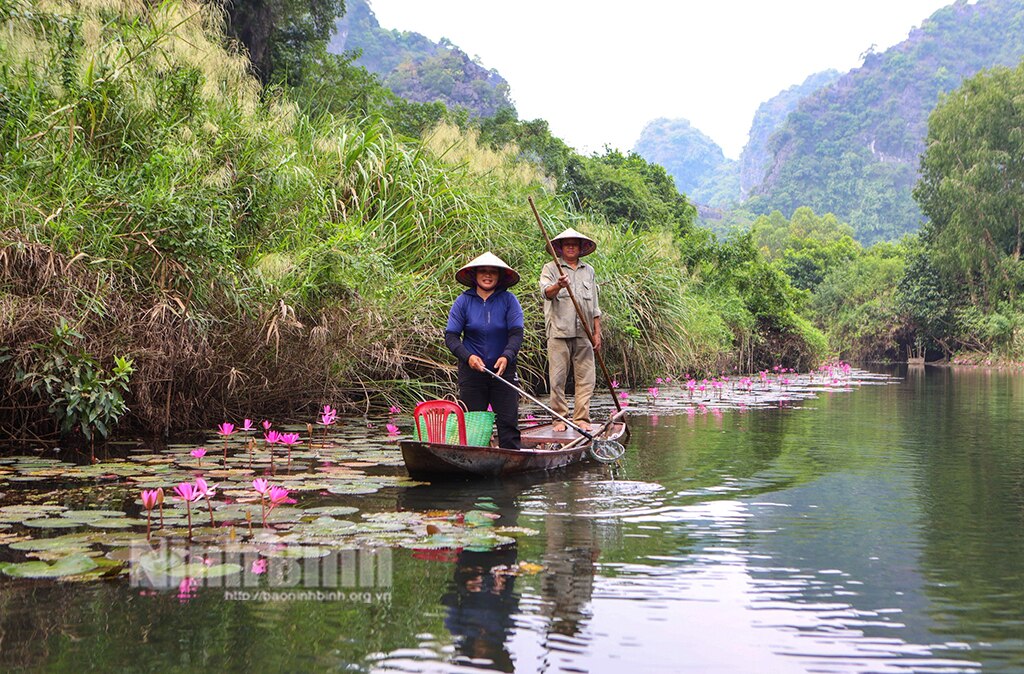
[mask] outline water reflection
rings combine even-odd
[[[517,612],[519,599],[514,590],[517,570],[517,546],[513,545],[495,551],[479,552],[463,550],[458,553],[451,588],[439,600],[447,609],[444,625],[456,639],[455,643],[458,653],[455,662],[467,662],[479,667],[506,672],[514,671],[513,658],[506,644],[514,624],[513,615]]]

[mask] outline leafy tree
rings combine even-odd
[[[306,53],[316,45],[326,43],[334,29],[335,20],[345,12],[345,0],[208,0],[223,5],[228,18],[227,31],[230,36],[239,40],[248,50],[254,71],[264,83],[275,81],[297,84],[300,78]]]
[[[963,281],[973,304],[991,312],[1002,301],[1015,305],[1024,280],[1020,260],[1024,245],[1024,67],[1024,62],[1015,69],[995,68],[967,80],[959,90],[944,98],[929,119],[928,146],[921,162],[921,178],[913,192],[929,221],[925,235],[932,261],[948,281]]]
[[[560,188],[580,210],[600,213],[610,221],[628,227],[635,226],[642,229],[665,227],[679,234],[685,234],[693,225],[697,211],[676,188],[673,180],[660,165],[649,163],[636,153],[623,154],[617,150],[606,148],[604,155],[595,154],[589,157],[575,156],[568,161],[565,183]]]

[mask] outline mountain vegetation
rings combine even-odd
[[[726,159],[722,150],[713,140],[691,125],[688,120],[659,118],[648,123],[642,131],[633,151],[649,162],[663,166],[675,182],[676,188],[697,203],[712,206],[721,206],[736,202],[738,193],[730,194],[729,187],[734,186],[735,180],[731,180],[737,169],[736,162]],[[714,185],[714,190],[705,191],[705,186]]]
[[[840,75],[838,71],[829,70],[809,76],[800,84],[788,88],[760,105],[755,113],[750,129],[747,142],[740,155],[740,188],[738,200],[744,200],[750,196],[752,190],[761,185],[772,163],[772,154],[769,149],[769,140],[772,134],[784,124],[790,113],[794,111],[801,100],[836,81]]]
[[[440,102],[450,109],[464,109],[477,118],[495,115],[500,109],[513,106],[509,96],[509,85],[496,70],[485,68],[448,40],[435,43],[419,33],[382,29],[367,0],[346,0],[347,10],[338,20],[327,46],[329,52],[335,54],[354,53],[359,55],[353,61],[378,77],[386,87],[405,100],[420,103]]]
[[[753,189],[749,205],[755,212],[768,213],[775,209],[787,214],[802,206],[809,206],[817,212],[832,212],[854,227],[857,238],[864,243],[895,239],[920,227],[923,215],[910,194],[918,176],[919,157],[924,150],[928,115],[941,96],[983,68],[1015,65],[1024,54],[1024,6],[1015,0],[980,0],[973,5],[961,0],[934,13],[902,43],[881,53],[868,53],[861,67],[842,76],[839,80],[803,99],[768,143],[773,158],[760,186]]]

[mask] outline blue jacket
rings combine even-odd
[[[498,357],[505,356],[513,365],[523,341],[524,318],[522,308],[515,295],[504,289],[494,291],[486,301],[478,295],[475,288],[470,288],[457,297],[450,311],[445,332],[446,345],[462,362],[467,362],[471,355],[480,355],[487,367],[493,367]]]

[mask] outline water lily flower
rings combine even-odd
[[[660,385],[664,383],[664,379],[662,377],[658,377],[657,379],[656,377],[656,383]]]
[[[393,415],[397,415],[400,414],[401,410],[398,406],[392,404],[389,408],[389,414]]]
[[[279,486],[273,486],[269,488],[268,498],[271,509],[287,501],[289,490],[286,488]]]
[[[206,455],[207,450],[201,447],[194,449],[190,452],[191,456],[199,460],[199,465],[201,465],[201,461],[202,457]]]
[[[279,442],[287,447],[289,462],[291,459],[291,452],[292,446],[300,442],[300,435],[297,433],[285,433],[280,435]]]
[[[164,525],[163,512],[163,505],[165,497],[165,493],[162,487],[158,487],[156,491],[156,497],[159,508],[160,520],[160,525],[162,529]]]
[[[267,560],[264,558],[260,558],[252,562],[250,569],[251,573],[255,575],[261,575],[267,572]]]
[[[186,482],[182,482],[174,487],[179,499],[186,503],[188,530],[188,538],[192,539],[191,503],[201,497],[200,493],[192,483]]]
[[[614,379],[610,382],[610,386],[613,388],[619,388],[619,382],[615,379]]]
[[[265,440],[268,444],[272,445],[281,442],[282,433],[274,430],[270,430],[265,433]]]
[[[262,420],[261,424],[265,431],[269,431],[272,425],[272,423],[268,420]]]
[[[525,418],[529,421],[533,421],[536,420],[536,416],[531,413],[532,414],[527,414]]]
[[[147,512],[147,541],[150,537],[150,529],[152,509],[158,505],[157,497],[158,498],[157,490],[142,490],[141,495],[143,506]]]
[[[389,435],[395,435],[399,434],[400,430],[397,425],[391,423],[387,423],[386,426]]]
[[[223,457],[223,464],[226,466],[227,457],[228,437],[234,433],[235,429],[234,425],[228,422],[223,422],[218,428],[218,434],[222,436],[224,440]]]
[[[659,394],[659,389],[656,387],[649,387],[647,390],[649,395],[650,395],[656,400]]]
[[[254,428],[252,419],[246,418],[243,422],[242,430],[246,431],[250,431]]]
[[[267,480],[263,478],[257,478],[252,481],[253,489],[262,496],[265,496],[269,490],[269,484]]]

